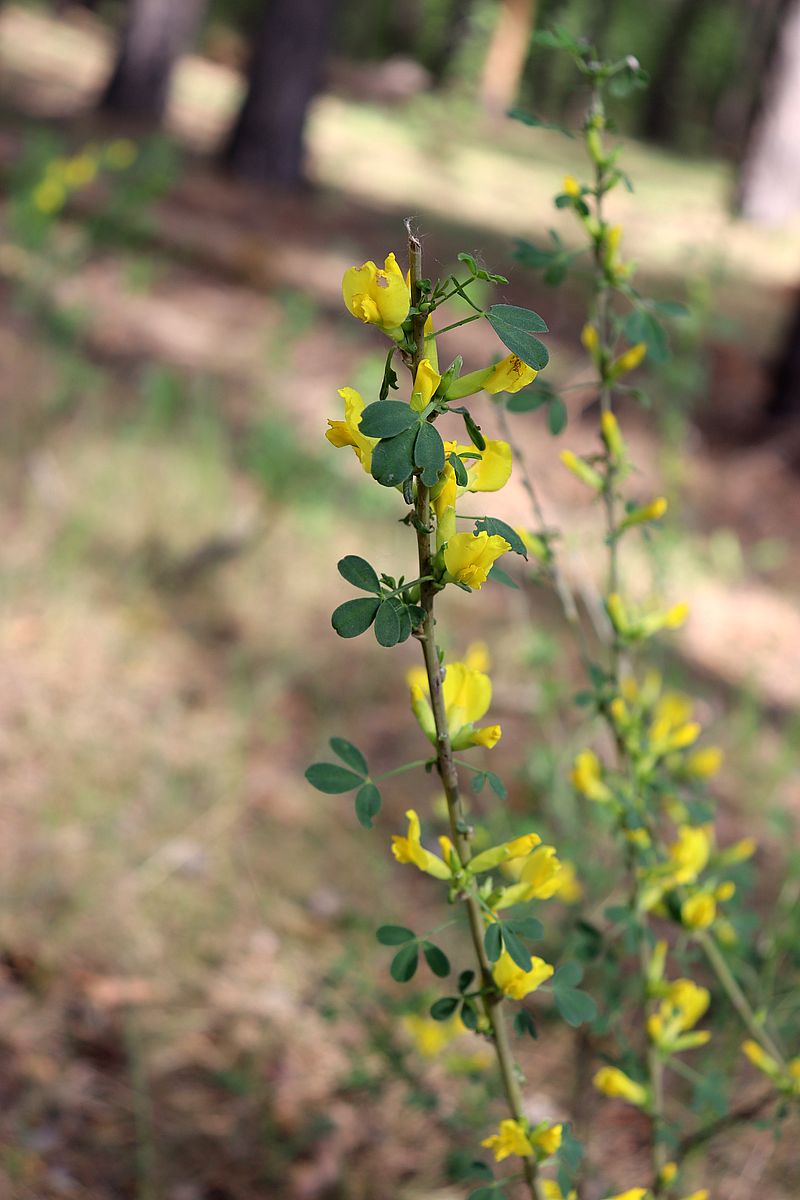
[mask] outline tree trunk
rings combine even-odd
[[[642,135],[651,140],[662,143],[671,141],[679,115],[679,107],[676,101],[680,93],[681,68],[686,58],[686,52],[698,23],[708,6],[709,0],[680,0],[667,31],[657,63],[652,74],[642,126]]]
[[[106,110],[160,123],[165,111],[172,72],[177,60],[189,45],[196,31],[206,5],[206,0],[129,0],[127,20],[114,70],[99,105]]]
[[[308,106],[320,87],[333,16],[337,0],[270,0],[256,43],[246,96],[237,120],[222,154],[222,164],[238,177],[257,183],[277,184],[287,188],[297,188],[302,184],[304,159],[303,132]]]
[[[795,300],[793,312],[783,335],[782,344],[772,374],[771,388],[766,408],[768,418],[775,421],[783,421],[791,418],[796,422],[800,416],[800,295]]]
[[[800,209],[800,147],[798,143],[797,128],[800,121],[800,0],[791,0],[787,5],[776,51],[767,67],[760,108],[753,125],[741,171],[737,206],[741,216],[766,224],[783,222]]]
[[[536,0],[501,0],[500,11],[489,45],[480,86],[480,98],[483,107],[490,115],[501,116],[514,104],[530,46],[530,40],[536,16]]]

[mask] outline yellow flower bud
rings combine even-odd
[[[718,747],[712,746],[695,751],[686,758],[685,769],[690,776],[701,779],[707,779],[717,774],[720,769],[723,758],[723,751]]]
[[[648,1094],[646,1088],[633,1080],[618,1068],[614,1067],[604,1067],[595,1074],[593,1081],[595,1087],[601,1092],[609,1097],[622,1099],[638,1107],[645,1107],[648,1102]]]
[[[560,454],[561,463],[574,475],[580,480],[595,491],[601,491],[603,487],[603,480],[601,475],[589,464],[570,450],[563,450]]]
[[[625,457],[626,449],[617,418],[610,410],[602,413],[600,420],[602,437],[607,449],[614,459],[619,462]]]
[[[584,347],[594,358],[598,355],[600,348],[600,343],[599,334],[596,326],[591,323],[584,324],[581,334],[581,341]]]
[[[663,1184],[667,1186],[673,1182],[678,1173],[678,1168],[676,1162],[668,1162],[661,1168],[660,1175],[660,1179]]]
[[[581,186],[577,180],[571,175],[566,175],[563,180],[562,189],[564,193],[575,198],[580,197],[581,193]]]
[[[714,922],[716,915],[716,899],[711,893],[701,891],[684,901],[681,907],[681,917],[683,925],[687,928],[693,930],[701,930],[709,928]]]
[[[614,381],[624,374],[632,371],[638,367],[645,358],[647,351],[646,343],[637,343],[622,354],[612,363],[609,374]]]

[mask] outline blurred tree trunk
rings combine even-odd
[[[779,223],[800,209],[800,144],[797,131],[800,120],[800,0],[785,0],[778,14],[780,22],[773,52],[769,57],[740,175],[737,207],[740,214],[752,220],[765,223]]]
[[[101,107],[114,112],[158,122],[162,119],[166,106],[171,75],[178,58],[190,43],[200,22],[207,0],[129,0],[127,18],[116,63],[100,103]]]
[[[257,183],[270,183],[296,189],[303,181],[303,131],[308,107],[320,86],[332,22],[337,0],[270,0],[257,37],[250,71],[247,94],[222,156],[222,163],[236,176]]]
[[[483,108],[492,115],[498,116],[503,114],[514,104],[530,46],[530,41],[536,17],[536,0],[501,0],[498,18],[489,44],[480,86],[480,98]]]
[[[793,312],[784,333],[782,342],[772,374],[771,390],[767,402],[767,414],[770,419],[780,421],[790,418],[800,418],[800,295],[795,300]]]
[[[642,132],[645,137],[656,142],[668,142],[672,139],[680,111],[677,101],[683,63],[693,35],[711,0],[679,0],[667,31],[658,60],[652,73],[642,125]]]

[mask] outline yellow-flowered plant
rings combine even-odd
[[[724,907],[734,899],[743,864],[757,849],[751,838],[728,845],[716,832],[706,785],[722,767],[722,751],[706,740],[694,703],[636,660],[655,637],[682,628],[690,609],[679,596],[663,600],[628,580],[622,551],[637,538],[651,539],[670,510],[666,497],[643,491],[618,416],[619,399],[638,395],[631,376],[663,351],[662,307],[639,293],[621,226],[607,219],[607,195],[627,179],[611,146],[602,95],[612,79],[633,87],[643,80],[635,59],[608,63],[561,31],[556,40],[574,56],[592,91],[582,131],[589,177],[567,176],[556,202],[577,220],[593,279],[592,301],[580,334],[599,411],[596,446],[588,451],[563,450],[560,461],[602,511],[607,572],[592,622],[599,646],[587,635],[558,551],[557,532],[544,526],[534,483],[521,464],[505,413],[547,408],[551,433],[566,421],[566,405],[538,376],[547,363],[544,322],[533,311],[500,302],[484,308],[470,290],[508,282],[482,268],[471,254],[458,255],[463,271],[434,280],[423,275],[421,242],[409,230],[407,271],[394,252],[346,271],[342,292],[348,312],[386,339],[385,371],[367,399],[347,385],[339,391],[345,410],[331,419],[326,436],[333,447],[352,448],[365,474],[390,495],[416,546],[416,561],[400,573],[352,554],[339,561],[339,573],[359,594],[336,607],[331,625],[345,639],[373,630],[380,647],[416,642],[423,660],[406,672],[413,714],[424,736],[427,757],[373,776],[361,750],[338,737],[330,742],[339,762],[315,763],[306,776],[323,793],[354,792],[357,818],[371,829],[381,809],[380,780],[420,767],[436,775],[443,805],[420,820],[421,799],[406,810],[407,830],[390,839],[395,861],[415,866],[461,918],[473,964],[459,973],[456,987],[432,1002],[429,1019],[415,1014],[405,1026],[423,1056],[441,1052],[466,1030],[486,1039],[494,1058],[506,1113],[480,1144],[515,1174],[494,1175],[494,1164],[480,1164],[490,1184],[473,1195],[501,1199],[516,1182],[532,1200],[575,1200],[581,1192],[579,1157],[567,1121],[532,1123],[509,1037],[507,1009],[515,1004],[514,1031],[536,1037],[538,1013],[551,999],[569,1025],[590,1025],[581,1054],[593,1056],[593,1094],[632,1105],[650,1128],[651,1178],[607,1200],[710,1200],[705,1188],[686,1194],[684,1148],[703,1144],[717,1129],[692,1120],[687,1132],[672,1090],[673,1078],[703,1081],[695,1064],[721,1040],[700,1026],[726,999],[750,1035],[742,1050],[784,1103],[800,1094],[800,1058],[786,1057],[766,1015],[750,1000],[725,954],[739,943],[739,925]],[[449,657],[438,599],[443,590],[477,592],[529,556],[536,581],[552,583],[578,640],[589,683],[579,700],[603,728],[602,739],[577,751],[570,776],[583,826],[576,858],[614,858],[612,894],[574,917],[570,945],[586,941],[580,957],[605,969],[612,998],[604,1014],[579,986],[584,966],[560,953],[532,954],[530,944],[545,932],[534,907],[550,900],[579,906],[589,889],[577,868],[524,822],[495,843],[484,812],[472,813],[463,790],[465,771],[502,802],[506,786],[482,761],[501,739],[500,724],[480,725],[493,704],[486,647],[472,647],[461,659]],[[422,958],[438,980],[450,977],[450,959],[437,942],[439,924],[420,934],[404,926],[381,925],[377,939],[394,950],[389,973],[398,984],[414,978]],[[439,334],[482,319],[488,321],[508,353],[465,373],[461,354],[445,365],[436,350]],[[516,528],[474,509],[505,486],[516,469],[534,505],[535,528]],[[580,252],[554,237],[551,251],[520,243],[519,255],[557,283]],[[438,311],[457,296],[471,314],[442,325]],[[487,439],[476,416],[491,407],[504,437]],[[625,1180],[594,1179],[591,1195],[605,1195]],[[446,808],[446,830],[435,825]],[[408,372],[401,385],[395,365]]]

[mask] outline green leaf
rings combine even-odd
[[[381,589],[379,578],[373,567],[364,559],[355,555],[347,555],[337,563],[337,569],[343,578],[354,586],[362,590],[380,595]]]
[[[562,133],[566,137],[573,138],[574,134],[570,130],[559,124],[543,120],[521,108],[511,108],[506,114],[508,118],[515,120],[529,127],[541,128]]]
[[[371,472],[376,481],[386,487],[395,487],[403,484],[414,472],[413,452],[417,434],[417,425],[415,425],[394,437],[381,440],[374,449],[372,457]]]
[[[657,301],[653,303],[653,309],[660,314],[667,317],[676,318],[682,318],[690,316],[690,309],[683,303],[674,301]]]
[[[520,585],[504,570],[495,563],[492,568],[488,577],[489,581],[497,583],[509,588],[518,590]]]
[[[344,739],[337,737],[330,738],[329,744],[334,753],[344,761],[346,765],[364,776],[368,775],[368,765],[364,756],[358,748]]]
[[[489,1180],[493,1180],[493,1175],[491,1169],[483,1162],[479,1160],[470,1162],[465,1172],[459,1177],[468,1178],[475,1178]]]
[[[391,438],[419,423],[419,414],[405,402],[394,400],[386,400],[373,403],[364,409],[358,431],[367,437]]]
[[[374,630],[377,641],[380,645],[388,648],[397,644],[400,639],[401,625],[397,607],[392,600],[384,600],[379,606],[375,620]]]
[[[567,424],[568,416],[566,407],[562,399],[556,396],[549,402],[548,409],[548,427],[551,435],[557,436],[563,431]]]
[[[376,937],[379,943],[389,946],[400,945],[415,939],[415,935],[413,931],[405,927],[394,925],[385,925],[378,928],[376,932]]]
[[[408,607],[404,605],[397,607],[398,616],[400,624],[400,631],[398,643],[402,643],[410,637],[412,628],[412,623]]]
[[[475,772],[472,776],[471,784],[473,790],[476,794],[480,794],[487,780],[487,772]]]
[[[496,922],[492,922],[487,928],[484,935],[484,946],[487,957],[490,962],[496,962],[501,955],[503,942],[502,931],[500,924]]]
[[[519,413],[535,411],[546,404],[550,404],[551,394],[543,387],[539,388],[535,384],[530,387],[509,395],[506,401],[506,408],[508,412]]]
[[[355,810],[358,821],[363,827],[370,829],[373,825],[373,819],[380,811],[382,800],[379,790],[371,781],[361,787],[355,798]]]
[[[348,601],[339,606],[333,613],[331,619],[332,626],[339,636],[346,638],[355,637],[363,633],[372,625],[380,604],[379,599],[364,598]]]
[[[305,778],[316,789],[326,794],[342,794],[360,786],[363,782],[363,777],[336,764],[321,762],[310,765],[305,773]]]
[[[466,487],[469,481],[467,470],[461,458],[455,452],[451,452],[448,459],[454,471],[457,485],[461,487]]]
[[[598,1012],[596,1004],[592,997],[587,993],[575,988],[563,987],[554,990],[556,1005],[563,1019],[572,1027],[577,1027],[594,1019]]]
[[[457,260],[465,264],[473,275],[477,275],[478,267],[475,257],[467,252],[460,252],[457,256]]]
[[[457,997],[443,997],[432,1004],[430,1010],[430,1015],[434,1021],[444,1021],[450,1018],[455,1012],[459,1005],[460,1001]]]
[[[390,968],[390,973],[393,979],[398,982],[408,982],[416,972],[418,964],[418,947],[415,941],[406,945],[394,956]]]
[[[515,1014],[513,1025],[515,1033],[519,1036],[523,1036],[527,1035],[534,1039],[538,1039],[538,1031],[534,1020],[530,1012],[526,1009],[522,1009]]]
[[[501,778],[493,772],[487,771],[486,776],[490,787],[497,797],[501,800],[507,799],[508,794],[507,789]]]
[[[533,917],[511,918],[505,922],[505,927],[510,929],[519,936],[528,938],[532,940],[541,939],[544,935],[544,928],[541,922],[537,919]]]
[[[573,987],[580,982],[583,976],[583,968],[576,962],[568,962],[556,970],[551,982],[553,987],[557,989],[560,987]]]
[[[549,362],[549,353],[545,345],[537,338],[532,335],[536,332],[547,332],[547,326],[540,316],[532,311],[510,305],[491,305],[486,315],[488,320],[504,345],[526,364],[541,371]]]
[[[462,1003],[460,1016],[463,1023],[468,1030],[475,1031],[477,1027],[478,1017],[478,1013],[474,1003],[471,999],[465,999]]]
[[[506,949],[515,964],[522,970],[527,972],[531,970],[531,955],[524,944],[508,925],[504,924],[503,929],[503,941]]]
[[[623,330],[626,337],[633,345],[643,341],[647,348],[647,355],[650,362],[656,366],[661,365],[668,361],[670,356],[669,344],[666,331],[660,321],[652,314],[643,309],[635,309],[624,322]]]
[[[480,428],[466,409],[461,412],[468,435],[472,443],[478,450],[482,452],[486,450],[486,441],[482,433]]]
[[[511,526],[498,518],[492,517],[482,517],[475,522],[475,532],[486,531],[490,536],[499,535],[508,542],[513,552],[520,555],[527,560],[528,556],[526,548],[521,538]]]
[[[421,469],[421,479],[423,484],[428,487],[435,486],[445,465],[445,454],[443,441],[438,431],[430,422],[424,421],[419,427],[414,446],[414,464]]]
[[[427,963],[432,972],[437,976],[443,978],[450,974],[450,963],[445,953],[438,947],[432,943],[427,941],[423,943],[423,953]]]
[[[500,1192],[493,1186],[488,1187],[480,1187],[474,1190],[468,1195],[467,1200],[503,1200],[504,1194]]]
[[[464,993],[469,988],[475,977],[475,972],[472,970],[465,970],[460,973],[458,977],[457,986],[459,992]]]
[[[392,366],[392,360],[397,347],[393,346],[388,352],[384,370],[384,374],[379,394],[380,403],[386,400],[390,389],[396,390],[398,387],[398,377]]]

